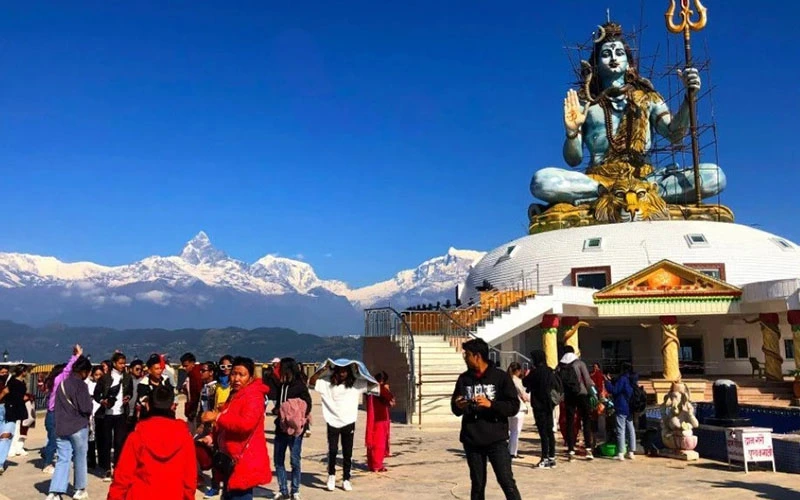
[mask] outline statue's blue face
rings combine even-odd
[[[598,61],[600,75],[603,77],[609,77],[614,78],[625,74],[629,66],[627,55],[623,43],[620,41],[605,42],[601,47],[599,62]]]

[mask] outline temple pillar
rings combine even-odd
[[[791,326],[793,338],[793,356],[796,370],[800,370],[800,310],[790,310],[787,314],[788,321]]]
[[[579,346],[579,328],[585,326],[590,326],[585,321],[580,321],[578,317],[565,316],[561,318],[561,325],[564,330],[563,339],[565,345],[573,347],[576,355],[580,357],[581,353]]]
[[[678,331],[677,318],[674,316],[660,316],[660,320],[662,328],[662,347],[663,375],[666,380],[672,382],[681,381],[681,376],[679,365],[679,354],[680,342],[678,336]]]
[[[558,356],[557,339],[558,329],[560,321],[558,315],[545,314],[542,319],[541,325],[542,331],[542,343],[546,358],[546,362],[549,367],[555,369],[558,364]]]
[[[783,359],[780,354],[779,345],[780,340],[779,317],[777,313],[763,313],[758,316],[762,334],[762,351],[765,356],[765,374],[767,380],[778,381],[783,381],[782,367]]]

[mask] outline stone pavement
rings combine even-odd
[[[703,460],[694,464],[659,458],[638,457],[633,461],[620,462],[598,458],[591,462],[580,459],[570,463],[562,460],[555,470],[536,470],[538,441],[530,420],[523,433],[521,451],[525,458],[514,463],[514,473],[523,498],[571,499],[590,498],[594,500],[617,499],[705,499],[718,496],[723,500],[760,498],[777,499],[800,498],[800,475],[757,471],[746,474],[739,468],[729,469],[727,464]],[[470,484],[468,471],[458,439],[458,428],[422,432],[411,425],[394,425],[392,429],[392,456],[387,461],[388,473],[370,473],[365,470],[364,426],[365,414],[360,412],[354,454],[353,492],[342,491],[338,480],[335,493],[323,490],[326,477],[326,439],[319,401],[315,396],[313,433],[303,444],[303,485],[301,491],[304,500],[332,499],[385,500],[389,498],[412,498],[416,500],[469,499]],[[36,466],[39,448],[44,442],[43,422],[41,418],[29,438],[30,456],[11,459],[9,468],[0,479],[0,499],[23,500],[44,498],[50,481]],[[90,476],[89,492],[92,499],[105,499],[108,486],[95,476]],[[503,496],[490,470],[486,499],[501,500]],[[276,490],[274,482],[257,491],[256,498],[271,498]],[[271,443],[273,423],[268,419],[268,437]],[[204,498],[198,491],[197,499]]]

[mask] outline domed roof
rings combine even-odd
[[[557,230],[526,236],[510,242],[487,253],[470,271],[461,298],[476,297],[476,287],[481,286],[485,280],[495,287],[501,289],[522,286],[545,294],[551,285],[572,285],[572,271],[577,268],[610,268],[610,284],[633,274],[663,259],[667,259],[679,264],[702,264],[712,268],[720,264],[724,265],[724,281],[739,287],[751,283],[800,277],[800,247],[784,238],[744,225],[706,221],[654,221],[597,225]]]

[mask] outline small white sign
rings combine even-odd
[[[729,464],[732,462],[743,462],[746,474],[748,471],[748,463],[753,462],[771,462],[774,473],[775,469],[774,455],[771,435],[772,429],[755,427],[726,428],[726,444]]]

